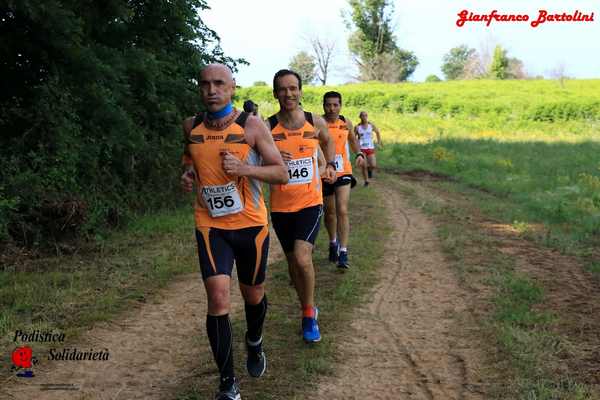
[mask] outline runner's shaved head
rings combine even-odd
[[[222,78],[226,78],[228,82],[234,82],[233,74],[230,68],[226,65],[217,63],[212,63],[214,64],[209,64],[203,67],[200,72],[200,78],[202,79],[206,74],[210,74],[214,73],[218,74]]]

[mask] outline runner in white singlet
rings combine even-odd
[[[355,126],[354,132],[358,139],[360,144],[361,152],[364,153],[367,159],[367,163],[363,164],[362,168],[362,172],[364,180],[364,186],[369,186],[369,179],[373,177],[373,172],[376,168],[375,146],[373,132],[376,134],[378,147],[382,148],[383,146],[378,128],[373,124],[368,121],[368,115],[366,111],[361,111],[359,115],[361,123]]]

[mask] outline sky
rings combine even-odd
[[[415,52],[420,64],[409,80],[420,82],[432,73],[442,78],[441,66],[443,57],[451,48],[465,44],[480,51],[498,44],[508,50],[508,56],[522,60],[529,75],[551,77],[553,72],[562,67],[568,76],[576,78],[600,78],[600,0],[395,0],[393,22],[397,43],[401,48]],[[228,0],[207,0],[210,10],[201,11],[200,18],[220,35],[222,49],[231,57],[246,59],[251,65],[241,67],[235,75],[238,86],[250,86],[257,81],[271,82],[273,74],[281,68],[287,68],[292,57],[300,51],[310,49],[306,38],[315,35],[336,41],[336,51],[332,74],[328,83],[339,84],[352,81],[357,73],[347,47],[347,39],[350,33],[344,22],[343,12],[349,12],[347,0],[255,0],[251,2]],[[531,20],[537,19],[540,8],[554,14],[573,13],[577,10],[585,14],[594,13],[594,22],[547,22],[533,29],[529,22],[494,22],[488,27],[482,22],[467,22],[462,28],[456,25],[459,11],[466,10],[478,14],[488,14],[495,9],[500,14],[528,14]]]

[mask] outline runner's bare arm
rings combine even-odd
[[[361,166],[364,162],[365,158],[364,154],[361,152],[359,143],[353,127],[351,122],[348,118],[346,121],[348,128],[348,137],[347,139],[349,143],[350,147],[353,152],[357,154],[356,162],[357,166]]]
[[[382,144],[380,133],[378,129],[375,125],[371,123],[373,130],[376,134],[378,143],[377,142],[378,146],[379,146],[383,148],[383,142]]]
[[[325,175],[325,171],[326,163],[324,155],[321,148],[319,146],[318,153],[318,165],[319,175],[322,179]]]
[[[288,175],[287,170],[279,152],[273,141],[272,136],[264,123],[260,119],[255,116],[249,116],[246,122],[245,129],[246,140],[251,147],[255,148],[263,160],[263,164],[259,166],[255,166],[243,163],[233,155],[229,154],[225,155],[223,161],[223,167],[226,173],[233,176],[246,176],[260,180],[268,183],[277,184],[285,184],[288,180]]]
[[[350,120],[346,118],[346,122],[348,127],[348,141],[350,145],[351,150],[355,153],[360,153],[360,148],[359,143],[356,136],[354,128]]]
[[[183,173],[180,179],[180,184],[182,188],[185,192],[190,192],[193,190],[193,186],[195,178],[195,173],[192,161],[189,154],[187,139],[191,133],[194,118],[191,117],[184,120],[183,124],[184,144],[184,153],[182,159],[183,169]]]
[[[317,133],[320,145],[326,160],[326,167],[324,180],[332,184],[336,178],[335,155],[335,145],[328,131],[327,124],[323,118],[313,113],[313,117],[314,127],[318,130]]]
[[[334,162],[335,158],[335,145],[331,136],[328,131],[327,125],[325,121],[322,117],[317,115],[313,113],[313,118],[315,129],[316,127],[320,146],[322,149],[327,163],[328,162]]]

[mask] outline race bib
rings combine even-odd
[[[292,185],[297,184],[304,184],[311,183],[313,179],[313,161],[312,157],[305,157],[307,158],[296,159],[288,161],[288,171],[289,179],[288,184]]]
[[[344,170],[344,163],[343,156],[340,154],[336,154],[335,156],[336,172],[343,172]]]
[[[202,189],[202,197],[211,217],[218,217],[238,213],[244,209],[236,186],[234,182],[231,182],[225,185],[205,186]]]

